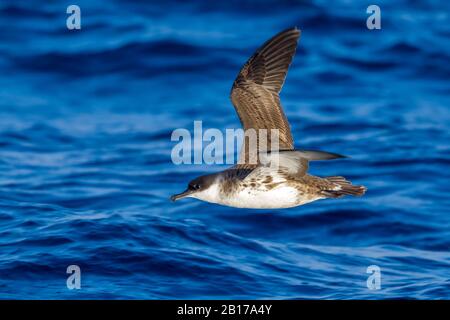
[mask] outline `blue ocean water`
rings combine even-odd
[[[449,210],[450,146],[450,6],[448,1],[376,1],[381,9],[381,30],[366,29],[368,1],[183,1],[167,3],[132,1],[2,1],[0,5],[0,253],[0,299],[200,299],[225,298],[326,299],[450,299],[450,219]],[[189,180],[204,173],[222,170],[226,166],[174,165],[170,156],[174,143],[169,138],[175,128],[193,129],[193,120],[203,120],[204,128],[239,128],[239,122],[229,99],[229,89],[241,66],[259,45],[281,30],[294,26],[302,29],[302,37],[281,96],[298,147],[342,153],[352,158],[341,161],[312,163],[311,172],[319,176],[342,175],[369,188],[365,197],[320,201],[288,210],[244,210],[217,206],[190,199],[172,204],[167,197],[183,190]],[[66,30],[67,5],[80,5],[82,30]],[[66,287],[68,265],[81,267],[81,290],[71,290]],[[366,284],[369,265],[378,265],[381,271],[381,290],[369,290]]]

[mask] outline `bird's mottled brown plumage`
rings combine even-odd
[[[256,129],[258,136],[258,142],[254,147],[259,148],[259,140],[266,137],[259,137],[259,129],[268,129],[267,142],[267,148],[271,149],[270,133],[270,129],[275,129],[279,130],[279,149],[284,150],[293,150],[293,139],[291,133],[290,127],[281,105],[279,94],[284,83],[289,66],[296,51],[298,39],[301,31],[295,28],[281,32],[268,41],[259,49],[255,53],[244,65],[233,84],[231,92],[231,99],[245,131],[249,129]],[[244,141],[241,152],[239,162],[244,163],[248,165],[249,161],[250,145]]]
[[[294,150],[293,139],[288,121],[283,111],[279,95],[285,80],[287,72],[295,54],[301,30],[294,28],[281,32],[262,45],[243,66],[233,84],[231,92],[231,99],[239,117],[244,130],[253,129],[267,129],[268,136],[262,138],[257,131],[257,143],[252,146],[244,139],[238,165],[225,171],[235,177],[233,184],[227,183],[228,190],[237,190],[241,187],[247,187],[247,180],[244,186],[239,185],[251,171],[258,167],[258,164],[250,161],[250,148],[253,147],[257,149],[256,155],[260,150],[259,138],[267,139],[267,148],[271,149],[270,129],[279,129],[279,150]],[[280,170],[279,175],[285,176],[286,180],[303,194],[323,194],[332,197],[337,197],[333,190],[339,183],[344,185],[348,184],[346,180],[332,181],[306,174],[309,167],[309,161],[303,158],[298,160],[300,164],[298,171],[292,174]],[[263,188],[273,189],[278,183],[260,181]],[[358,193],[362,190],[350,189],[348,193]]]

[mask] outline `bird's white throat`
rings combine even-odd
[[[190,197],[209,202],[214,203],[220,203],[221,194],[220,191],[220,179],[216,178],[216,179],[209,187],[209,188],[199,191],[196,192],[189,196]]]

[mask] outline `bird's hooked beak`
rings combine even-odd
[[[195,192],[192,190],[191,190],[188,189],[183,192],[179,194],[172,195],[170,198],[172,201],[176,201],[183,198],[187,197],[193,193]]]

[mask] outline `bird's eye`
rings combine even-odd
[[[198,184],[191,184],[190,187],[191,189],[196,190],[200,189],[200,185]]]

